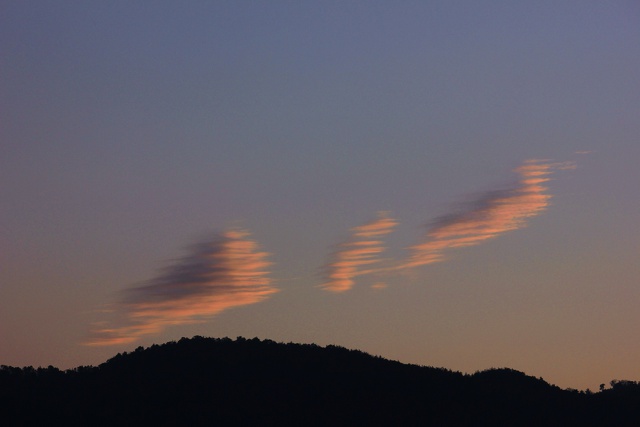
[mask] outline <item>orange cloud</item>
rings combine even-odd
[[[477,245],[511,231],[525,227],[529,218],[539,215],[549,206],[551,195],[547,194],[548,189],[545,184],[556,170],[575,169],[575,162],[554,162],[547,160],[528,160],[515,170],[518,176],[516,184],[507,189],[490,191],[467,203],[456,211],[436,218],[431,224],[427,232],[425,241],[411,247],[408,259],[385,266],[379,265],[382,260],[379,256],[385,249],[381,241],[376,239],[391,232],[396,225],[396,221],[381,214],[378,219],[367,224],[352,229],[353,233],[350,239],[339,246],[332,256],[333,260],[325,268],[326,281],[321,287],[332,292],[343,292],[353,288],[356,277],[371,274],[386,274],[444,261],[449,250]],[[385,289],[386,283],[375,283],[372,289]]]
[[[554,170],[575,168],[574,163],[554,163],[543,160],[529,160],[515,170],[519,176],[518,184],[511,189],[489,192],[468,204],[462,211],[442,216],[434,221],[427,233],[425,242],[411,247],[412,254],[407,262],[401,264],[398,269],[414,267],[440,262],[445,259],[444,252],[450,249],[477,245],[489,239],[497,237],[503,233],[525,227],[527,219],[538,215],[548,207],[551,196],[546,193],[547,187],[542,184],[550,180],[550,176]]]
[[[340,245],[338,250],[332,256],[333,260],[325,266],[326,274],[326,281],[321,287],[327,291],[336,292],[345,292],[353,287],[355,277],[373,272],[370,268],[373,264],[380,262],[379,254],[385,249],[381,240],[375,239],[390,233],[398,223],[381,211],[377,219],[364,225],[352,228],[353,234],[348,241]],[[363,269],[366,265],[369,269]]]
[[[121,302],[116,305],[115,315],[119,317],[113,326],[108,327],[105,323],[96,324],[85,345],[112,345],[132,342],[144,335],[159,333],[168,326],[201,322],[229,308],[256,303],[265,299],[277,291],[272,285],[267,272],[271,263],[266,260],[268,253],[259,251],[257,243],[249,238],[249,233],[237,230],[228,232],[194,246],[190,254],[164,269],[161,274],[144,285],[129,289]]]
[[[377,282],[371,286],[372,289],[377,290],[382,290],[387,288],[388,287],[386,283],[382,282]]]

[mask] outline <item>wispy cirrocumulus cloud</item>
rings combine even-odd
[[[268,254],[261,251],[246,231],[237,230],[226,232],[193,246],[188,255],[165,268],[158,276],[144,284],[127,290],[120,302],[114,304],[111,313],[115,321],[95,324],[86,345],[108,345],[129,343],[143,336],[160,332],[168,326],[201,322],[227,309],[260,302],[277,292],[270,281]],[[351,229],[351,236],[336,248],[324,269],[324,282],[319,286],[324,290],[335,293],[342,293],[353,288],[357,277],[387,275],[443,261],[449,251],[459,248],[475,246],[508,232],[525,227],[529,219],[542,213],[549,205],[551,197],[546,184],[556,170],[576,168],[574,162],[555,162],[547,160],[528,160],[516,169],[517,179],[511,187],[486,192],[447,214],[436,218],[429,225],[422,242],[410,247],[407,257],[403,259],[381,258],[385,248],[382,239],[393,231],[399,223],[384,212],[380,212],[375,220]],[[375,290],[383,290],[388,286],[377,277],[371,288]]]
[[[384,249],[381,241],[376,239],[391,232],[398,222],[383,215],[377,220],[362,226],[354,228],[352,238],[341,245],[333,255],[333,261],[326,266],[326,282],[321,286],[326,290],[334,292],[343,292],[353,288],[355,277],[374,274],[388,274],[444,261],[449,250],[477,245],[511,231],[525,227],[529,218],[539,215],[549,206],[551,195],[547,193],[548,188],[544,184],[550,180],[555,170],[576,168],[574,162],[554,162],[546,160],[528,160],[514,170],[518,176],[517,182],[509,188],[485,192],[453,212],[438,217],[430,223],[423,242],[410,247],[407,259],[395,261],[390,260],[382,267],[379,255]],[[373,289],[385,289],[387,284],[379,282],[372,286]]]
[[[385,249],[382,241],[378,239],[391,232],[398,223],[384,212],[380,212],[377,219],[361,226],[352,228],[351,238],[340,246],[332,255],[332,261],[324,267],[326,280],[321,288],[336,293],[347,291],[353,287],[355,277],[371,273],[373,265],[381,261],[379,256]]]
[[[486,193],[469,203],[460,211],[441,216],[433,221],[426,235],[426,241],[411,247],[411,254],[408,260],[396,268],[401,269],[420,266],[439,262],[445,259],[444,252],[451,249],[477,245],[487,240],[497,237],[503,233],[525,227],[527,219],[538,215],[548,207],[551,195],[547,194],[547,187],[543,184],[550,180],[550,176],[555,170],[576,168],[573,162],[560,163],[543,160],[529,160],[515,170],[519,176],[517,184],[510,189],[491,191]]]
[[[249,233],[240,229],[223,233],[193,246],[189,254],[166,268],[155,278],[143,285],[129,289],[120,302],[116,304],[113,310],[116,320],[113,324],[98,324],[91,332],[87,345],[111,345],[132,342],[144,335],[157,333],[170,325],[197,323],[230,308],[260,302],[278,291],[272,285],[268,275],[268,268],[271,263],[266,260],[268,253],[259,251],[257,243],[249,238]]]

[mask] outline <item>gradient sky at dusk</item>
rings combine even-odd
[[[3,1],[0,5],[0,365],[72,367],[100,363],[116,353],[192,335],[269,338],[277,341],[343,345],[396,360],[469,372],[494,367],[511,367],[564,387],[595,389],[613,379],[640,380],[640,33],[640,4],[636,1],[348,1],[256,2],[242,1]]]

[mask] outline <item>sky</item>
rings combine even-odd
[[[593,389],[614,379],[640,380],[640,261],[640,78],[640,6],[635,0],[597,1],[270,1],[10,1],[0,1],[0,365],[71,367],[100,364],[117,353],[195,335],[340,345],[396,360],[469,372],[507,366],[565,388]]]

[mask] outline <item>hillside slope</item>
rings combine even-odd
[[[619,382],[611,389],[594,395],[562,390],[541,380],[510,369],[495,369],[467,375],[442,369],[403,364],[340,347],[277,343],[269,340],[194,337],[117,355],[97,367],[81,367],[64,372],[52,367],[44,369],[1,367],[0,372],[0,411],[4,425],[45,425],[56,421],[65,425],[160,425],[306,425],[357,426],[374,425],[495,426],[581,426],[640,425],[640,385],[634,382]]]

